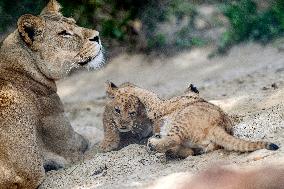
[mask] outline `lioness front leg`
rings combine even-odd
[[[42,151],[43,157],[43,166],[45,170],[45,172],[47,172],[53,170],[58,170],[65,167],[68,163],[65,159],[65,158],[54,153],[46,151],[44,151],[43,153]]]
[[[41,137],[43,138],[44,148],[46,148],[46,151],[49,151],[64,157],[69,163],[74,162],[79,160],[83,157],[83,153],[88,149],[88,141],[79,134],[74,131],[70,124],[68,120],[63,113],[59,113],[59,114],[51,116],[47,116],[42,119],[43,124],[42,128]]]

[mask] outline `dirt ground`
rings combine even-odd
[[[65,105],[66,112],[75,130],[89,139],[94,148],[103,139],[102,121],[102,114],[105,100],[104,85],[105,81],[109,80],[118,84],[129,81],[158,93],[163,97],[170,97],[181,93],[190,83],[194,83],[200,90],[200,95],[221,107],[233,117],[238,117],[234,130],[236,136],[253,140],[266,140],[278,144],[281,148],[277,151],[259,150],[252,153],[238,153],[219,150],[203,155],[189,157],[183,160],[167,160],[163,154],[149,155],[144,146],[131,145],[120,150],[107,153],[98,153],[94,150],[87,153],[86,160],[62,170],[49,172],[44,182],[39,188],[130,188],[138,188],[155,179],[169,174],[189,171],[194,172],[213,164],[231,164],[244,165],[265,164],[282,160],[284,155],[284,52],[269,45],[265,47],[251,43],[234,47],[227,56],[213,58],[209,60],[206,56],[213,50],[209,48],[198,49],[180,53],[172,57],[151,60],[143,55],[130,55],[124,54],[113,59],[103,70],[89,72],[85,71],[74,74],[70,77],[58,83],[58,91]]]

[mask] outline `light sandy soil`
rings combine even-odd
[[[168,160],[161,154],[149,155],[146,151],[144,146],[131,145],[120,150],[108,153],[97,153],[93,150],[87,154],[86,160],[63,170],[49,172],[41,188],[131,188],[140,187],[144,184],[155,179],[172,173],[189,171],[195,172],[203,168],[216,163],[223,164],[231,163],[241,165],[265,164],[283,159],[284,149],[284,53],[269,45],[265,47],[254,44],[247,44],[234,47],[227,56],[214,58],[210,60],[206,58],[211,49],[198,49],[181,53],[169,58],[159,58],[152,60],[142,55],[129,55],[125,54],[113,59],[103,70],[92,72],[79,72],[58,83],[58,91],[64,103],[67,114],[76,131],[88,138],[95,147],[103,138],[102,121],[102,113],[105,100],[104,87],[104,81],[110,80],[118,84],[129,81],[158,93],[163,97],[168,97],[179,94],[192,82],[199,87],[202,96],[221,107],[232,116],[239,118],[235,127],[235,135],[242,138],[248,138],[254,140],[265,140],[274,142],[281,146],[280,150],[276,151],[261,150],[251,153],[238,153],[219,150],[204,155],[189,157],[183,160]]]

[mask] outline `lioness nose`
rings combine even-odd
[[[88,39],[91,41],[93,41],[99,43],[99,36],[95,36],[95,37]]]

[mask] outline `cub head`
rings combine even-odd
[[[44,75],[50,79],[56,80],[66,76],[70,71],[71,69],[82,66],[89,68],[97,68],[101,66],[104,61],[101,42],[97,31],[77,26],[74,19],[64,17],[60,12],[61,5],[55,0],[51,0],[38,17],[30,14],[23,15],[19,19],[17,25],[17,30],[22,41],[22,48],[27,48],[37,65],[37,66]]]
[[[114,84],[111,82],[107,82],[106,85],[106,90],[107,96],[112,99],[111,100],[110,105],[111,105],[114,117],[114,121],[115,121],[119,131],[122,132],[127,132],[132,131],[139,132],[139,128],[142,129],[143,127],[142,125],[146,123],[146,120],[148,120],[145,107],[137,97],[132,95],[131,93],[131,89],[134,85],[130,83],[126,83],[121,85],[118,87]]]

